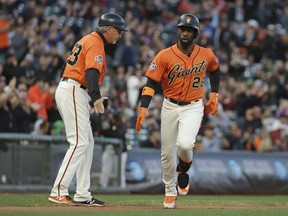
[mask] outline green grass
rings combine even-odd
[[[245,215],[254,216],[258,215],[265,216],[288,216],[288,196],[239,196],[217,195],[190,195],[178,197],[177,203],[177,208],[174,210],[170,210],[162,209],[163,195],[122,195],[116,194],[106,195],[100,195],[96,194],[95,197],[103,200],[107,203],[107,207],[99,208],[69,207],[65,208],[56,206],[47,202],[48,194],[28,194],[24,193],[20,194],[10,193],[0,193],[0,215],[15,216],[13,215],[22,216],[34,216],[38,215],[45,216],[52,215],[87,216],[91,215],[102,216],[111,216],[109,215],[126,216],[145,216],[143,215],[156,216],[168,215],[183,216],[189,215],[196,216],[210,215],[217,216]],[[7,207],[13,207],[8,209]]]

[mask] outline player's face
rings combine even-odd
[[[178,36],[180,43],[184,46],[188,46],[192,44],[193,44],[195,36],[195,32],[193,28],[187,27],[178,27]]]
[[[109,30],[108,34],[109,32],[109,39],[111,39],[107,41],[111,44],[116,44],[117,41],[121,38],[122,32],[122,31],[114,27],[110,26],[108,32]]]

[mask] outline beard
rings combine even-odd
[[[192,38],[184,38],[186,39],[182,38],[179,37],[179,41],[182,47],[185,48],[189,47],[192,43],[193,45],[194,39],[195,38],[190,37]]]

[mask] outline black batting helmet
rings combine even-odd
[[[190,13],[186,13],[186,14],[181,15],[179,18],[177,27],[187,27],[194,28],[196,30],[195,37],[197,37],[199,33],[199,19],[194,15]]]
[[[99,26],[112,26],[122,31],[128,31],[128,28],[127,30],[126,25],[124,19],[119,15],[115,13],[104,13],[100,18],[99,22]]]

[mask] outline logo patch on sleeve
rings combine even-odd
[[[156,62],[154,61],[152,62],[151,63],[149,67],[150,72],[151,71],[155,70],[157,66],[156,67]]]
[[[101,55],[98,55],[94,57],[95,62],[96,62],[101,65],[103,64],[103,60]]]

